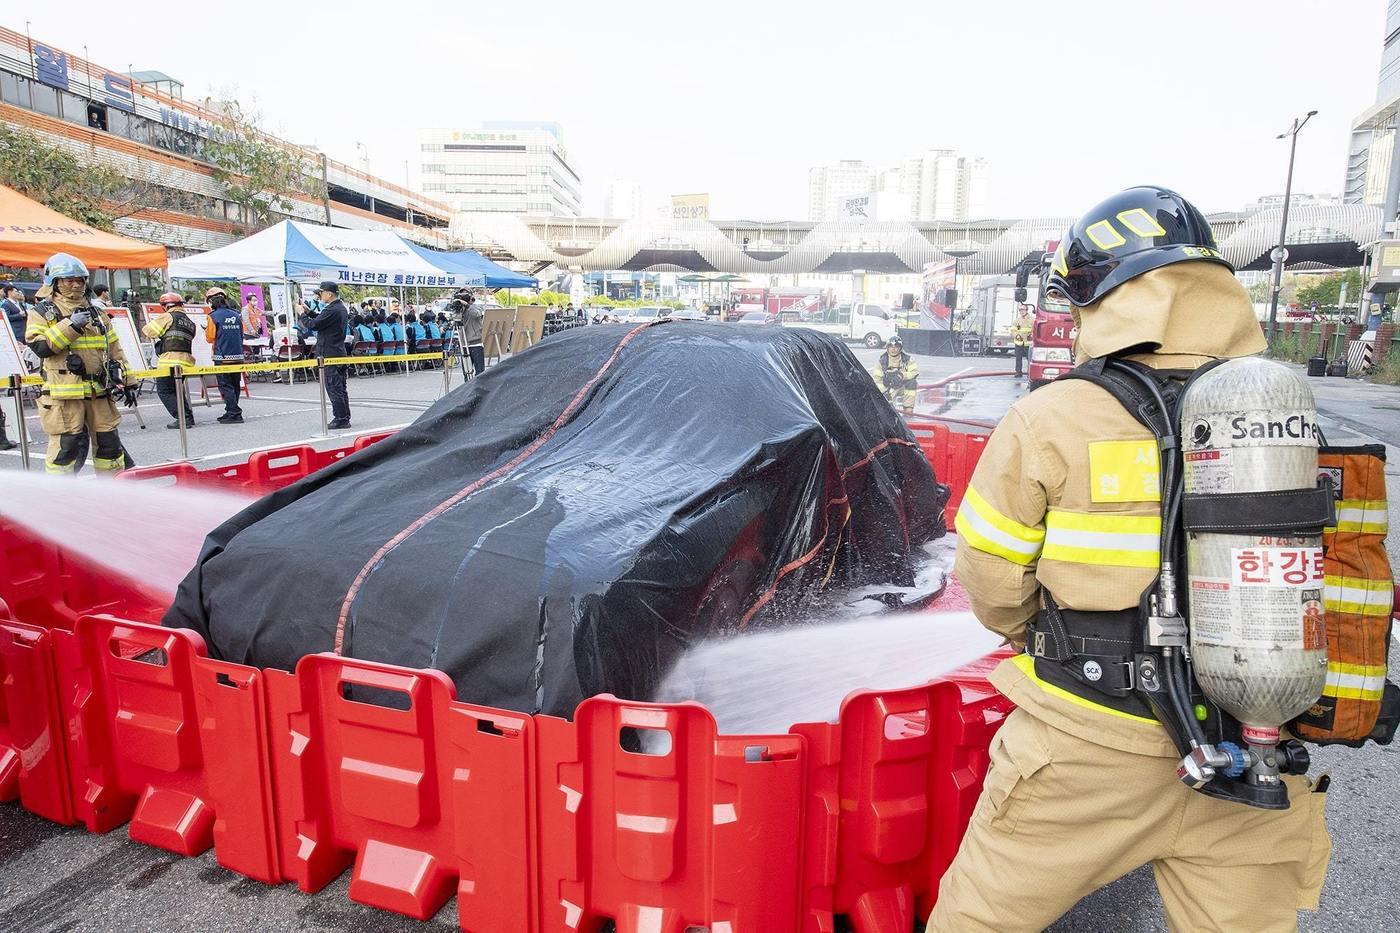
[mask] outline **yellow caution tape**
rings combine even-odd
[[[324,360],[325,365],[356,365],[368,363],[386,363],[423,360],[443,360],[443,355],[439,352],[427,353],[403,354],[394,355],[386,354],[329,358]]]
[[[234,373],[273,372],[315,368],[320,364],[335,366],[434,360],[444,360],[443,354],[438,352],[396,355],[376,355],[337,357],[318,360],[314,358],[286,361],[207,366],[183,366],[176,364],[165,364],[146,370],[129,370],[124,374],[131,379],[153,379],[173,374],[186,376],[223,375]],[[24,386],[37,386],[44,384],[44,378],[40,373],[21,376],[20,383]]]

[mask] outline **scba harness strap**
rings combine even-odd
[[[1136,672],[1138,657],[1145,652],[1144,615],[1142,607],[1111,611],[1080,611],[1061,608],[1049,592],[1043,590],[1043,608],[1029,626],[1026,651],[1033,659],[1037,676],[1094,703],[1122,713],[1148,719],[1158,718],[1144,694]],[[1138,379],[1108,366],[1108,358],[1095,358],[1059,378],[1087,380],[1105,390],[1156,437],[1161,451],[1174,453],[1173,409],[1193,371],[1158,370],[1128,361],[1118,361],[1140,371],[1156,383],[1166,410]],[[1147,592],[1156,586],[1155,578]]]

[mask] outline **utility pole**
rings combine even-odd
[[[1291,127],[1285,133],[1279,134],[1278,139],[1290,138],[1290,155],[1282,213],[1281,226],[1278,243],[1272,254],[1274,265],[1274,279],[1271,295],[1268,322],[1267,339],[1271,344],[1277,331],[1277,309],[1285,260],[1287,256],[1286,239],[1296,147],[1297,134],[1318,111],[1312,109],[1300,120],[1295,118]]]

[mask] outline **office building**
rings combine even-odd
[[[561,130],[557,123],[539,122],[488,121],[473,129],[436,129],[425,132],[422,144],[422,192],[450,204],[456,211],[525,214],[535,216],[576,217],[581,215],[581,180],[568,163]]]
[[[1393,205],[1396,194],[1392,168],[1397,148],[1396,122],[1400,111],[1400,2],[1391,1],[1388,6],[1383,35],[1383,48],[1374,103],[1354,119],[1343,181],[1342,196],[1344,203],[1383,206],[1389,200]],[[1387,224],[1395,218],[1386,217]]]

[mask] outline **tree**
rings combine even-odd
[[[288,196],[305,193],[321,199],[324,194],[319,176],[312,174],[300,155],[257,129],[258,115],[245,112],[237,100],[217,105],[224,118],[204,149],[205,157],[214,167],[214,177],[225,189],[224,198],[240,206],[247,222],[258,230],[274,222],[273,212],[289,213],[293,206]]]
[[[1351,269],[1343,273],[1333,273],[1323,276],[1311,276],[1309,282],[1298,289],[1297,298],[1298,302],[1307,308],[1315,302],[1321,307],[1338,307],[1341,299],[1340,293],[1342,284],[1346,283],[1348,300],[1360,300],[1362,285],[1362,277],[1359,269]]]
[[[201,213],[200,195],[165,186],[146,178],[132,178],[106,166],[85,164],[65,149],[48,143],[37,135],[24,129],[0,123],[0,182],[60,213],[98,229],[112,230],[115,221],[149,210],[161,210],[189,213]]]
[[[111,230],[118,213],[113,206],[129,183],[120,173],[108,167],[83,165],[68,151],[49,144],[32,132],[0,122],[0,182],[60,213],[98,229]]]

